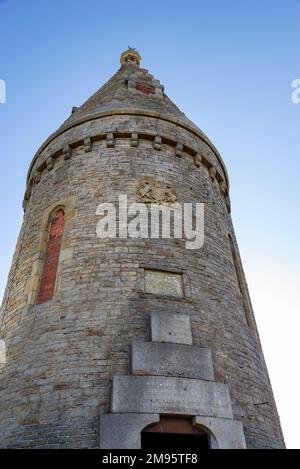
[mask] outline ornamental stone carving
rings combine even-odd
[[[137,190],[137,195],[140,202],[146,203],[161,204],[165,204],[169,205],[174,204],[177,200],[177,195],[176,190],[169,185],[169,184],[162,181],[157,181],[150,177],[146,177],[138,183]]]

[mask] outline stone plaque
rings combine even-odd
[[[131,352],[131,367],[133,375],[146,375],[167,376],[193,378],[208,380],[214,380],[212,359],[210,350],[203,347],[165,343],[153,342],[133,342]]]
[[[145,292],[148,293],[170,296],[181,297],[184,297],[182,274],[156,270],[145,269],[144,276]]]
[[[182,378],[149,376],[130,376],[120,375],[113,378],[111,409],[112,413],[158,413],[190,415],[199,415],[226,418],[233,418],[232,411],[228,388],[226,384],[209,381]]]
[[[150,327],[151,340],[154,342],[165,342],[181,344],[192,345],[192,336],[190,316],[188,314],[180,313],[172,313],[161,311],[157,312],[151,312]]]

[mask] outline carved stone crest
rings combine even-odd
[[[176,190],[166,183],[161,181],[157,181],[150,177],[146,177],[138,183],[137,190],[138,199],[143,203],[164,204],[170,205],[175,203],[177,200],[177,195]]]

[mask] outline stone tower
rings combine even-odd
[[[144,448],[175,445],[180,437],[181,447],[242,448],[284,448],[282,432],[260,343],[230,215],[229,184],[225,164],[213,144],[167,97],[162,84],[140,66],[141,58],[135,50],[130,49],[121,55],[121,68],[108,82],[79,108],[73,108],[71,116],[42,145],[35,156],[29,170],[24,203],[24,221],[18,241],[1,311],[0,420],[0,447],[63,448]],[[96,227],[102,216],[97,207],[104,203],[118,204],[120,195],[127,196],[128,204],[141,203],[167,207],[174,203],[204,203],[204,245],[198,249],[186,249],[186,239],[156,237],[98,237]]]

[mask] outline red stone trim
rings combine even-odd
[[[62,242],[65,220],[65,212],[60,208],[54,215],[49,226],[49,237],[45,257],[37,299],[36,304],[42,304],[52,299],[54,294],[57,274],[59,258]]]

